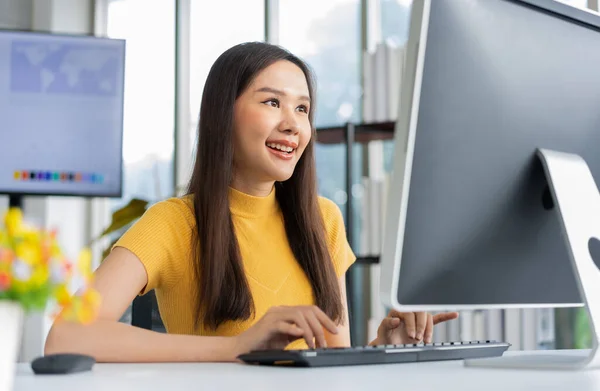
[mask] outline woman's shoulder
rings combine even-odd
[[[143,219],[150,220],[157,219],[164,222],[183,223],[191,228],[195,226],[195,219],[193,203],[193,198],[187,194],[186,196],[176,197],[172,197],[156,202],[149,207],[144,214]]]
[[[329,199],[323,196],[319,196],[318,199],[319,207],[322,215],[325,228],[329,236],[336,236],[341,231],[345,236],[344,229],[344,222],[342,213],[340,207],[336,203]]]
[[[340,208],[336,203],[329,199],[321,196],[318,200],[320,209],[322,214],[326,233],[328,246],[332,259],[336,273],[338,277],[342,276],[350,266],[355,262],[356,258],[347,240],[345,225],[342,212]]]
[[[144,213],[119,239],[112,247],[124,247],[137,256],[146,269],[148,280],[144,293],[158,287],[170,287],[180,282],[181,276],[185,274],[189,263],[185,261],[189,258],[193,244],[195,223],[192,202],[184,197],[173,197],[153,203]]]
[[[332,223],[338,223],[343,222],[343,218],[341,210],[337,204],[328,198],[319,195],[318,199],[319,207],[320,209],[326,224],[329,222]]]

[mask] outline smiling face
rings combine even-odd
[[[310,104],[310,95],[306,77],[299,67],[288,61],[277,61],[258,74],[236,101],[234,109],[234,163],[233,186],[242,191],[249,189],[271,189],[274,181],[285,181],[291,177],[297,164],[310,140],[312,129],[309,118]]]

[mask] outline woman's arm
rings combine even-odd
[[[140,260],[131,251],[117,246],[96,271],[94,279],[94,287],[100,294],[102,298],[98,319],[92,324],[86,326],[74,323],[60,321],[53,324],[45,344],[45,354],[60,353],[81,353],[95,357],[98,362],[162,362],[185,361],[235,361],[235,338],[223,337],[205,337],[164,334],[131,326],[118,321],[132,301],[147,283],[146,271]]]
[[[325,336],[328,347],[350,347],[351,343],[349,321],[347,303],[346,282],[345,275],[342,275],[338,280],[340,291],[341,299],[343,307],[343,322],[338,325],[338,334],[332,334],[325,331]]]

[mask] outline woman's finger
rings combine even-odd
[[[405,313],[392,310],[388,316],[400,318],[404,322],[405,328],[406,333],[410,338],[415,339],[416,329],[416,322],[415,313],[411,312],[407,312]]]
[[[337,334],[338,330],[336,325],[321,309],[316,306],[314,306],[310,307],[311,310],[315,315],[321,325],[326,329],[333,334]]]
[[[425,312],[416,312],[415,314],[416,326],[416,334],[415,339],[419,341],[423,339],[427,324],[427,320],[428,314]]]
[[[289,323],[285,321],[281,320],[276,323],[276,327],[275,328],[279,333],[288,335],[296,337],[301,337],[304,333],[302,329],[298,327],[293,323]]]
[[[327,343],[325,339],[325,335],[323,329],[323,327],[317,317],[316,313],[312,311],[307,311],[305,314],[305,318],[314,335],[317,347],[327,347]]]
[[[424,342],[427,343],[432,343],[433,335],[433,330],[434,326],[433,321],[433,315],[429,313],[427,315],[427,324],[424,335]]]
[[[382,322],[383,325],[386,331],[390,331],[395,329],[399,326],[401,322],[400,318],[396,317],[392,317],[388,316]]]
[[[291,309],[290,311],[286,311],[283,316],[286,321],[295,323],[303,332],[303,336],[309,348],[315,349],[314,340],[314,335],[311,327],[310,327],[301,310],[297,309]]]
[[[459,316],[458,312],[448,312],[444,313],[441,313],[434,316],[433,317],[433,321],[434,325],[443,322],[455,319]]]

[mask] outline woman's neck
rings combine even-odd
[[[254,196],[259,197],[264,197],[268,196],[271,192],[274,185],[274,181],[260,182],[254,182],[246,181],[242,179],[234,177],[230,186],[234,189],[243,193]]]

